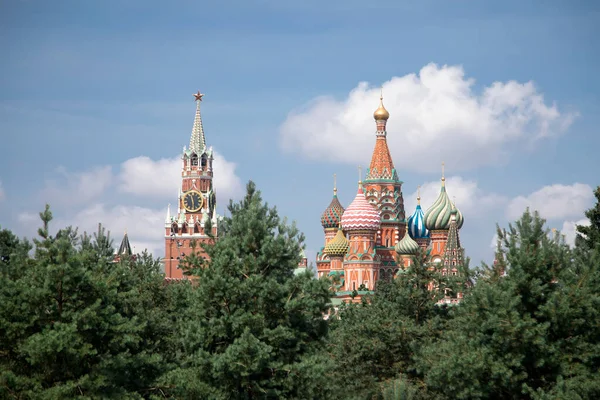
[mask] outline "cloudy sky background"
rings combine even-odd
[[[72,224],[90,232],[102,221],[119,241],[126,228],[137,251],[148,248],[157,256],[163,255],[163,229],[167,203],[176,204],[180,149],[189,141],[195,106],[191,94],[199,89],[206,94],[202,106],[207,141],[216,150],[215,172],[220,214],[230,198],[239,198],[248,179],[256,181],[266,200],[299,225],[306,236],[307,253],[312,260],[324,238],[318,218],[331,199],[333,173],[337,173],[340,199],[345,207],[354,198],[359,165],[368,166],[375,140],[372,113],[377,106],[381,84],[389,112],[388,139],[394,161],[403,183],[408,214],[414,209],[417,185],[422,185],[423,206],[428,207],[438,195],[442,160],[446,163],[447,188],[466,218],[460,237],[474,264],[492,259],[495,224],[513,221],[530,205],[572,241],[574,223],[584,223],[583,211],[593,205],[592,189],[598,184],[600,134],[600,82],[597,77],[600,2],[563,0],[483,2],[471,1],[379,1],[337,0],[196,2],[119,1],[87,2],[68,0],[57,2],[27,0],[0,2],[0,140],[0,226],[32,237],[40,223],[37,213],[49,202],[55,216],[55,227]]]

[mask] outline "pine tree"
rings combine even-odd
[[[109,252],[110,242],[101,229],[96,239],[82,238],[70,227],[59,230],[53,237],[49,232],[49,223],[53,217],[48,207],[40,214],[43,224],[39,231],[40,240],[35,240],[34,257],[28,255],[26,246],[13,253],[0,278],[0,398],[141,398],[150,396],[156,378],[163,372],[165,365],[160,349],[161,340],[169,336],[169,329],[157,314],[162,312],[154,302],[162,293],[162,275],[158,272],[157,265],[141,261],[135,264],[125,262],[113,263]]]
[[[0,266],[4,265],[9,263],[11,254],[16,251],[20,243],[20,241],[18,237],[14,235],[11,231],[4,229],[0,228]]]
[[[577,235],[575,241],[576,246],[588,249],[591,249],[600,244],[600,186],[598,186],[594,193],[596,200],[595,206],[585,212],[585,216],[590,220],[590,226],[579,225],[576,227]]]
[[[510,226],[507,232],[498,231],[503,244],[508,271],[507,275],[497,280],[481,280],[458,308],[445,333],[436,341],[425,347],[419,357],[420,369],[425,373],[427,389],[442,398],[465,399],[599,398],[600,384],[595,376],[598,369],[600,336],[600,290],[598,253],[591,259],[573,254],[559,234],[550,235],[544,227],[544,220],[527,210],[521,220]]]
[[[244,200],[229,205],[230,217],[224,219],[219,226],[219,241],[204,246],[210,261],[194,257],[189,258],[188,270],[196,275],[192,303],[187,325],[182,328],[182,351],[185,355],[180,368],[167,374],[164,380],[166,386],[171,386],[170,395],[176,398],[246,399],[259,398],[315,398],[326,395],[323,391],[323,371],[320,355],[323,339],[327,333],[327,325],[323,318],[329,298],[328,282],[312,279],[309,272],[295,277],[293,271],[297,267],[303,238],[294,225],[289,225],[279,217],[276,210],[264,203],[253,182],[249,182]]]

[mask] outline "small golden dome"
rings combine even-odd
[[[390,115],[388,111],[385,108],[383,104],[383,95],[381,95],[380,98],[380,104],[378,108],[374,113],[374,118],[376,121],[379,120],[388,120]]]

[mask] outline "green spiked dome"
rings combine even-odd
[[[395,247],[395,251],[400,255],[414,255],[419,251],[419,246],[417,242],[411,238],[408,232],[408,228],[405,231],[404,237],[397,243]]]
[[[433,204],[426,212],[424,218],[426,228],[431,231],[434,230],[445,230],[449,229],[452,211],[455,208],[450,199],[446,191],[445,184],[445,178],[442,178],[442,185],[440,193],[437,199]],[[464,220],[462,213],[456,208],[456,221],[459,229],[463,226]]]
[[[331,257],[340,256],[344,256],[347,252],[349,248],[349,242],[346,238],[341,228],[339,228],[334,238],[329,241],[325,247],[323,252]]]

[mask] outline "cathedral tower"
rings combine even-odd
[[[387,142],[387,134],[386,125],[390,115],[383,105],[383,94],[381,94],[379,108],[373,113],[376,124],[376,140],[369,167],[364,184],[367,200],[379,209],[381,217],[381,225],[377,235],[377,246],[381,247],[380,254],[383,265],[395,266],[395,255],[394,246],[405,234],[405,214],[402,190],[402,181],[400,181],[392,159]]]
[[[328,207],[326,208],[321,217],[321,223],[324,229],[325,237],[325,246],[336,235],[342,216],[345,210],[339,201],[337,195],[336,176],[334,173],[334,183],[333,196],[331,201]]]
[[[184,146],[182,156],[181,182],[178,191],[177,212],[173,216],[169,205],[165,221],[165,258],[164,261],[166,279],[184,279],[185,277],[179,264],[182,259],[193,251],[202,254],[200,244],[210,240],[209,233],[215,238],[217,234],[216,195],[213,185],[213,149],[207,147],[201,116],[200,105],[204,95],[199,92],[194,95],[196,103],[196,112],[190,140],[189,149]],[[212,226],[212,232],[207,232],[205,228],[209,219]]]
[[[343,262],[345,286],[343,290],[348,291],[360,290],[372,291],[378,278],[380,262],[380,256],[376,250],[377,234],[380,228],[380,213],[378,209],[367,201],[363,191],[362,182],[359,182],[358,190],[355,198],[345,211],[341,220],[342,230],[348,234],[349,247]]]
[[[463,214],[455,208],[450,199],[446,190],[444,171],[442,167],[441,189],[439,196],[430,208],[426,212],[424,216],[425,224],[430,233],[431,259],[433,263],[441,263],[445,253],[445,249],[449,234],[451,218],[455,210],[455,220],[457,230],[461,228],[464,222]]]

